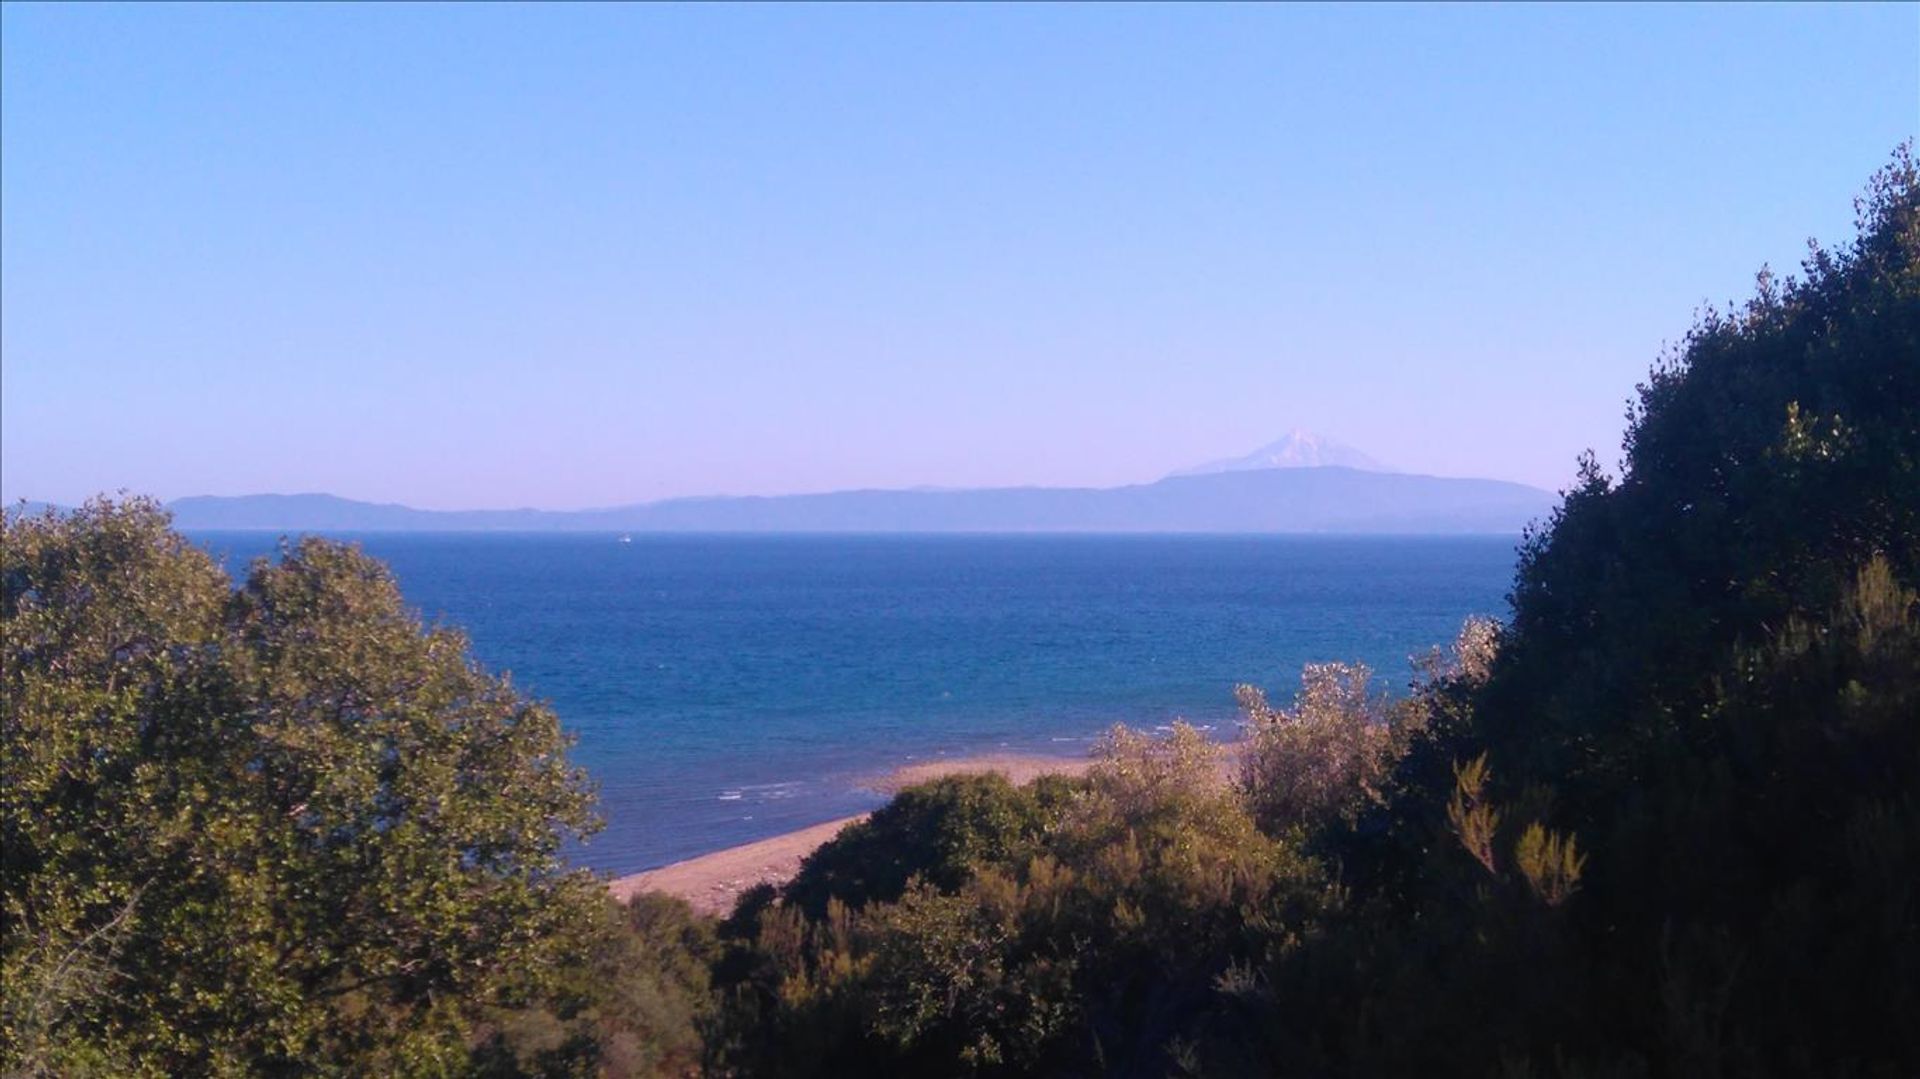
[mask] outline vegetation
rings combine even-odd
[[[966,828],[926,814],[911,818],[929,826],[901,844],[909,850],[958,836],[981,856],[958,878],[917,877],[895,898],[850,905],[831,887],[818,918],[794,902],[745,905],[725,928],[730,950],[717,980],[729,1013],[717,1057],[730,1069],[752,1074],[903,1074],[969,1072],[1053,1073],[1093,1066],[1122,1071],[1161,1063],[1170,1040],[1201,1021],[1232,956],[1263,938],[1260,919],[1294,902],[1311,903],[1324,885],[1311,866],[1262,833],[1228,783],[1216,744],[1183,726],[1163,741],[1116,729],[1084,782],[1050,781],[1015,789],[994,776],[943,780],[937,794],[952,801],[1003,807],[1003,814],[975,814]],[[871,840],[856,832],[818,851],[788,893],[817,894],[820,866],[842,864]]]
[[[473,1056],[466,1070],[481,1077],[683,1075],[696,1070],[703,1054],[702,1031],[711,1021],[710,965],[718,955],[712,920],[696,916],[685,901],[645,892],[623,907],[606,900],[593,905],[597,916],[587,931],[556,941],[563,949],[553,964],[557,974],[545,983],[524,978],[520,992],[487,1013],[472,1031]]]
[[[512,1075],[1405,1074],[1497,1076],[1913,1075],[1920,1069],[1920,391],[1920,177],[1905,150],[1870,186],[1850,248],[1812,251],[1802,281],[1762,279],[1744,310],[1707,313],[1639,391],[1617,480],[1588,458],[1554,518],[1525,540],[1506,625],[1470,620],[1452,647],[1420,662],[1410,693],[1389,701],[1361,666],[1311,666],[1288,706],[1242,688],[1250,735],[1236,760],[1184,726],[1163,740],[1115,729],[1084,779],[955,778],[912,789],[814,854],[790,884],[754,891],[720,924],[658,896],[616,909],[557,858],[564,834],[589,827],[588,796],[549,712],[473,666],[458,636],[413,622],[381,569],[349,549],[311,541],[255,567],[238,591],[148,503],[97,503],[72,516],[8,520],[5,533],[4,1054],[14,1074],[319,1072]]]
[[[730,1037],[711,1046],[720,1066],[750,1074],[868,1073],[1658,1075],[1906,1075],[1920,1070],[1920,802],[1920,233],[1920,188],[1904,150],[1860,202],[1860,237],[1845,251],[1813,250],[1800,282],[1765,275],[1744,310],[1708,313],[1639,392],[1618,481],[1587,460],[1559,512],[1524,544],[1507,626],[1470,621],[1451,651],[1426,660],[1408,697],[1388,703],[1359,666],[1312,666],[1289,708],[1242,688],[1251,736],[1235,784],[1225,785],[1190,731],[1161,744],[1118,732],[1089,779],[1044,793],[978,786],[964,796],[1001,807],[990,815],[905,811],[910,800],[959,801],[969,781],[902,797],[885,825],[824,849],[784,898],[763,893],[729,922],[719,987]],[[837,886],[885,870],[888,887]]]
[[[4,659],[4,784],[0,786],[4,913],[0,1023],[7,1074],[442,1074],[467,1069],[474,1024],[502,1006],[566,989],[608,906],[598,881],[561,863],[562,839],[592,826],[590,789],[567,764],[556,716],[474,665],[459,634],[418,624],[383,567],[347,547],[310,539],[254,566],[237,590],[206,554],[173,533],[156,505],[133,500],[5,521],[0,659]]]

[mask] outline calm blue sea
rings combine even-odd
[[[1079,755],[1112,722],[1155,728],[1181,717],[1233,736],[1233,685],[1252,681],[1287,699],[1305,662],[1352,658],[1372,664],[1393,690],[1406,686],[1409,656],[1450,638],[1468,614],[1503,615],[1515,556],[1515,537],[638,536],[462,533],[346,536],[391,565],[406,596],[428,618],[464,627],[480,660],[553,705],[579,742],[573,756],[597,777],[607,827],[574,855],[592,867],[625,873],[875,807],[882,799],[862,784],[896,765],[941,756],[1005,750]],[[196,533],[235,570],[275,548],[277,538],[259,533]]]

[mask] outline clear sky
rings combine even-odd
[[[1853,198],[1898,142],[1920,130],[1920,7],[609,7],[48,7],[7,4],[0,38],[0,485],[6,496],[68,501],[120,487],[160,495],[317,491],[431,507],[580,507],[699,493],[766,493],[873,486],[1126,483],[1247,450],[1300,426],[1411,470],[1564,486],[1583,447],[1616,456],[1625,398],[1702,303],[1745,297],[1760,263],[1796,269],[1808,239],[1850,236]]]

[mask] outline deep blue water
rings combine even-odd
[[[405,595],[428,618],[464,627],[481,662],[512,674],[521,691],[549,700],[578,741],[573,757],[598,779],[606,828],[575,854],[585,865],[625,873],[871,808],[881,800],[861,782],[910,760],[997,750],[1077,754],[1114,721],[1154,728],[1181,716],[1232,737],[1234,684],[1249,681],[1289,698],[1303,662],[1354,658],[1372,664],[1390,688],[1405,687],[1409,655],[1450,639],[1467,614],[1504,615],[1516,544],[1513,537],[672,536],[480,534],[370,534],[352,538],[392,566]],[[240,571],[248,558],[274,550],[276,538],[256,532],[195,535]]]

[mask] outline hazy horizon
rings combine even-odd
[[[1291,464],[1241,465],[1241,459],[1254,453],[1190,464],[1138,482],[1104,485],[1050,485],[1015,483],[976,487],[918,484],[897,487],[839,488],[756,494],[721,491],[670,496],[619,503],[590,503],[574,506],[486,505],[424,506],[401,499],[365,499],[337,491],[271,490],[219,492],[193,492],[162,496],[144,491],[124,490],[128,495],[151,495],[167,503],[190,499],[301,498],[329,497],[376,505],[393,505],[439,512],[536,510],[540,512],[569,513],[621,508],[665,502],[822,495],[869,492],[910,493],[936,492],[951,493],[1038,489],[1053,490],[1109,490],[1122,487],[1149,486],[1162,480],[1188,478],[1247,467],[1292,469],[1314,467],[1331,467],[1419,477],[1496,480],[1502,482],[1519,483],[1494,477],[1440,477],[1371,460],[1362,465],[1338,461]],[[29,493],[18,496],[7,494],[7,502],[27,501],[71,507],[94,495],[118,495],[119,491],[102,491],[74,500],[41,499]],[[1319,436],[1327,446],[1337,451],[1354,452],[1358,449],[1303,429],[1295,429],[1285,438],[1257,449],[1255,453],[1298,436]]]
[[[670,498],[864,489],[1123,486],[1253,449],[1297,427],[1325,433],[1409,472],[1565,487],[1582,449],[1615,459],[1627,396],[1702,305],[1745,299],[1761,263],[1793,273],[1809,238],[1843,241],[1862,182],[1918,126],[1920,10],[1911,6],[1776,8],[574,8],[167,8],[7,6],[0,14],[0,380],[0,495],[65,503],[122,488],[161,497],[316,492],[427,509],[608,507]]]

